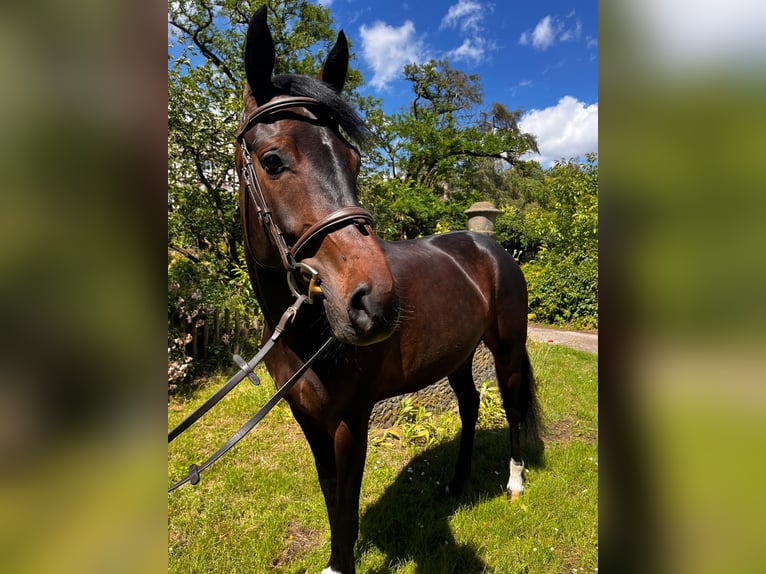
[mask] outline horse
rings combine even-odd
[[[235,159],[240,181],[239,205],[244,237],[244,254],[254,292],[264,316],[264,342],[279,328],[281,336],[264,362],[278,389],[314,354],[328,335],[336,340],[284,396],[311,449],[326,506],[331,536],[331,553],[323,574],[351,574],[355,572],[354,547],[358,536],[360,491],[367,449],[368,425],[373,406],[380,400],[418,390],[446,377],[457,398],[462,427],[456,466],[446,493],[458,494],[469,476],[480,399],[472,377],[472,357],[481,341],[492,352],[510,436],[510,474],[506,489],[510,498],[517,498],[524,489],[520,433],[538,441],[539,409],[527,347],[527,284],[516,260],[493,238],[465,230],[392,243],[375,236],[371,214],[358,204],[356,183],[361,164],[360,147],[370,135],[362,119],[341,94],[346,80],[350,50],[342,30],[316,77],[291,74],[274,75],[276,52],[263,7],[251,17],[245,40],[244,58],[246,77],[243,112],[238,126]],[[279,324],[283,311],[291,306],[297,293],[308,300],[284,334]]]

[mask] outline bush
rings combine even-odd
[[[563,326],[567,325],[577,328],[596,328],[598,324],[598,268],[596,256],[588,253],[576,252],[557,257],[543,248],[533,262],[522,265],[528,284],[530,313],[529,317],[531,321]]]
[[[189,384],[193,378],[210,373],[222,365],[229,366],[231,357],[224,357],[221,349],[211,349],[205,362],[199,358],[193,361],[187,347],[191,340],[191,336],[185,333],[181,325],[193,325],[200,329],[204,324],[204,316],[210,317],[215,309],[228,309],[233,314],[238,311],[240,316],[246,319],[259,317],[259,311],[245,266],[237,266],[229,276],[211,261],[201,258],[197,261],[171,254],[168,264],[168,385],[171,392]],[[241,353],[255,353],[260,334],[252,331]]]
[[[527,223],[527,217],[525,212],[513,206],[507,206],[501,208],[496,221],[495,230],[495,239],[507,250],[512,253],[520,252],[519,258],[523,263],[531,260],[540,248],[542,239],[535,229]]]

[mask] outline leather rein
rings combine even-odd
[[[308,265],[299,261],[301,251],[316,239],[348,224],[367,225],[372,226],[372,216],[367,210],[359,206],[349,206],[340,208],[311,225],[295,242],[292,246],[288,246],[282,231],[274,220],[272,213],[263,193],[244,135],[255,126],[290,108],[301,107],[317,111],[317,118],[326,115],[324,107],[318,100],[308,97],[292,96],[269,102],[257,108],[244,124],[237,134],[236,139],[240,147],[243,160],[241,179],[247,191],[247,198],[253,203],[262,225],[279,253],[283,267],[287,273],[288,285],[295,296],[300,295],[296,279],[301,276],[308,281],[308,303],[312,304],[314,295],[321,295],[318,272]],[[248,242],[247,229],[244,236]]]
[[[271,209],[265,199],[244,135],[254,126],[289,108],[302,107],[320,112],[317,116],[321,117],[324,106],[316,99],[304,97],[289,97],[267,103],[257,108],[237,134],[237,142],[241,148],[243,163],[241,175],[249,199],[255,207],[262,225],[279,253],[283,267],[287,273],[288,284],[296,300],[286,309],[268,341],[249,362],[235,354],[233,358],[241,369],[199,407],[167,434],[169,444],[198,420],[245,378],[259,385],[259,380],[253,371],[272,349],[281,335],[293,321],[303,303],[313,303],[313,297],[322,294],[317,271],[308,265],[299,261],[300,254],[312,241],[351,223],[372,226],[372,217],[368,211],[358,206],[341,207],[308,227],[292,246],[288,246],[283,233],[273,218]],[[330,336],[319,348],[293,375],[234,435],[201,465],[191,464],[187,476],[168,487],[169,493],[186,483],[198,484],[201,473],[220,458],[250,431],[279,402],[335,339]],[[308,281],[307,293],[300,293],[297,279],[299,275]],[[249,248],[249,239],[246,227],[244,236]]]

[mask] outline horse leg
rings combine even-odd
[[[296,420],[300,425],[312,451],[320,485],[325,501],[331,532],[335,517],[337,482],[335,452],[332,437],[323,429],[318,428],[306,415],[294,409],[293,413]]]
[[[460,493],[471,471],[471,463],[476,425],[478,417],[480,398],[475,386],[472,374],[472,356],[466,363],[448,377],[449,383],[457,397],[461,423],[461,432],[458,456],[453,478],[446,488],[447,494],[456,495]]]
[[[512,500],[518,499],[523,491],[523,476],[524,464],[521,453],[520,440],[521,426],[525,418],[526,414],[522,398],[522,385],[523,381],[522,360],[525,349],[517,347],[510,352],[495,352],[496,372],[504,409],[509,426],[511,459],[510,460],[510,474],[506,489],[508,497]]]
[[[335,432],[334,440],[337,477],[334,518],[331,522],[331,555],[329,564],[322,574],[355,574],[354,547],[358,536],[359,522],[359,500],[367,447],[368,417],[362,417],[353,421],[342,421]]]

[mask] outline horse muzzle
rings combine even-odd
[[[364,249],[365,257],[328,257],[329,252],[321,253],[323,262],[319,263],[320,257],[307,259],[306,263],[319,270],[319,279],[317,283],[317,298],[321,298],[329,324],[335,338],[344,343],[361,346],[373,344],[387,339],[396,329],[399,323],[399,301],[396,290],[396,284],[387,262],[379,246],[375,244],[375,249]]]
[[[398,298],[394,290],[384,294],[381,289],[374,290],[370,283],[365,282],[357,285],[348,298],[347,311],[348,321],[353,333],[353,344],[362,345],[369,345],[386,339],[393,333],[398,323],[399,309]]]
[[[359,346],[370,345],[385,340],[393,334],[399,324],[399,301],[394,289],[389,290],[365,281],[356,285],[344,300],[332,296],[337,292],[327,284],[322,285],[323,303],[329,324],[335,338],[344,343]]]

